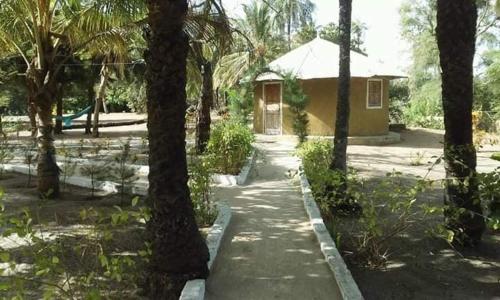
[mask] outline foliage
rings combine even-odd
[[[326,196],[333,191],[325,190],[328,186],[337,186],[343,182],[340,174],[328,170],[328,162],[331,158],[331,143],[324,141],[311,141],[303,144],[297,152],[302,159],[304,171],[311,185],[314,197],[321,211],[323,216],[330,225],[331,233],[340,245],[349,245],[354,251],[348,258],[356,263],[373,267],[383,266],[388,257],[389,248],[388,243],[390,239],[406,231],[426,214],[422,210],[414,209],[418,195],[431,186],[432,182],[423,179],[417,180],[415,184],[411,184],[403,179],[402,174],[396,172],[388,173],[386,177],[376,183],[368,184],[352,170],[347,174],[347,192],[352,200],[360,204],[363,208],[361,213],[357,219],[348,218],[332,209],[332,201],[335,197]],[[434,207],[433,212],[437,211]]]
[[[434,80],[425,84],[413,94],[411,96],[411,100],[404,111],[404,119],[407,124],[420,127],[433,128],[441,129],[444,127],[442,106],[441,101],[441,94],[440,81]]]
[[[197,156],[192,156],[190,162],[188,170],[189,170],[189,179],[188,184],[198,226],[201,227],[206,227],[212,224],[216,216],[216,212],[213,204],[211,200],[212,195],[211,178],[213,173],[211,163],[209,157]]]
[[[500,230],[500,166],[492,172],[486,173],[482,173],[478,174],[479,190],[481,200],[488,217],[486,218],[487,224],[491,229],[496,230]]]
[[[96,188],[98,187],[99,182],[105,179],[109,176],[110,168],[110,162],[106,160],[101,160],[102,157],[98,154],[102,149],[102,145],[98,143],[94,143],[92,153],[89,157],[88,163],[84,164],[80,167],[82,175],[90,177],[91,183],[91,198],[94,198]]]
[[[151,217],[148,208],[136,208],[127,212],[116,206],[112,213],[105,213],[92,208],[86,208],[80,211],[80,223],[79,230],[64,234],[50,232],[49,225],[39,218],[39,208],[33,212],[27,209],[17,216],[9,216],[2,205],[0,216],[0,223],[3,229],[2,238],[8,238],[16,235],[26,244],[19,247],[0,249],[0,259],[6,266],[1,270],[0,287],[5,296],[21,299],[27,294],[35,291],[43,294],[43,299],[99,299],[103,296],[123,299],[138,289],[137,284],[142,266],[148,259],[150,252],[148,244],[128,244],[125,250],[116,240],[120,231],[130,231],[132,227],[140,226]],[[34,267],[24,272],[17,272],[27,258]],[[132,205],[136,206],[139,199],[132,199]]]
[[[228,119],[215,124],[212,130],[210,139],[207,148],[207,154],[211,159],[215,172],[226,174],[238,174],[245,163],[247,158],[252,153],[252,144],[254,141],[254,135],[248,126],[245,124],[236,120]]]
[[[410,43],[412,63],[409,69],[409,77],[410,99],[409,105],[404,112],[404,119],[409,125],[434,128],[443,128],[441,97],[441,83],[439,63],[439,56],[436,38],[436,0],[405,0],[400,8],[402,37]],[[495,49],[498,45],[499,30],[492,9],[487,0],[476,1],[478,6],[477,45],[478,53],[483,59],[483,63],[487,64],[488,49]],[[495,102],[494,97],[487,96],[492,85],[475,85],[483,89],[476,89],[475,100],[477,106],[488,108],[490,102]],[[480,80],[477,75],[476,81]]]
[[[253,99],[254,95],[252,83],[248,83],[243,85],[238,88],[231,89],[227,92],[227,96],[229,107],[229,112],[231,116],[239,118],[246,124],[248,122],[249,116],[253,111]]]
[[[120,194],[121,200],[120,205],[123,206],[127,187],[131,185],[137,178],[136,173],[138,168],[132,165],[137,161],[137,156],[132,154],[130,144],[130,138],[126,142],[122,143],[121,148],[119,153],[114,156],[114,164],[111,168],[111,177],[119,183]]]
[[[389,112],[390,122],[396,124],[404,122],[404,111],[409,102],[410,94],[409,90],[408,81],[404,79],[405,80],[394,80],[390,82],[389,91]]]
[[[2,179],[4,171],[4,165],[14,158],[12,152],[13,154],[13,147],[9,144],[8,139],[4,138],[0,138],[0,179]]]
[[[290,107],[290,111],[294,114],[293,121],[293,128],[294,132],[298,137],[300,144],[306,141],[308,134],[308,127],[309,121],[307,113],[305,109],[309,103],[307,95],[303,92],[302,88],[298,79],[291,74],[286,74],[284,77],[284,83],[283,98]]]
[[[351,185],[349,183],[353,178],[352,170],[346,174],[329,169],[332,157],[333,146],[330,141],[324,141],[316,140],[302,143],[297,150],[297,155],[301,158],[305,173],[312,187],[314,196],[322,210],[330,214],[341,215],[354,215],[358,214],[361,208],[358,202],[358,192],[355,184]]]
[[[417,151],[414,153],[410,153],[410,165],[413,166],[419,166],[423,165],[422,161],[424,157],[425,153],[425,151]]]
[[[351,50],[362,54],[366,55],[366,50],[364,46],[363,47],[365,37],[364,36],[367,29],[366,24],[356,20],[351,23]],[[321,28],[320,33],[320,37],[324,39],[332,42],[338,44],[340,43],[340,30],[338,25],[334,23],[329,23]]]

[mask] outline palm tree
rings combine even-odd
[[[481,202],[478,196],[478,186],[476,168],[476,153],[473,143],[472,116],[473,90],[473,61],[475,52],[477,9],[475,1],[465,0],[437,0],[437,25],[436,30],[442,76],[442,97],[445,127],[444,152],[446,175],[445,210],[444,214],[447,227],[454,232],[453,241],[468,245],[475,245],[480,241],[485,228],[485,223],[482,215]]]
[[[247,4],[243,5],[244,18],[235,20],[234,24],[233,45],[232,53],[224,56],[217,63],[214,73],[214,84],[216,89],[223,88],[229,88],[233,86],[241,79],[253,71],[258,70],[266,66],[266,64],[282,52],[282,44],[280,38],[274,33],[275,23],[275,19],[269,5],[261,4],[255,0]]]
[[[200,4],[200,10],[195,7],[191,7],[186,22],[185,31],[188,35],[190,39],[190,62],[189,66],[195,66],[197,74],[189,73],[195,75],[187,78],[191,81],[201,78],[201,94],[197,109],[196,136],[196,151],[199,155],[204,152],[210,136],[210,109],[213,105],[213,98],[214,94],[213,85],[213,67],[224,54],[231,44],[232,36],[232,30],[227,16],[221,4],[216,0],[207,0]]]
[[[186,281],[196,278],[206,278],[208,274],[207,262],[209,258],[208,249],[197,228],[187,183],[188,179],[185,145],[186,77],[186,61],[189,49],[188,38],[183,29],[188,7],[187,0],[148,0],[147,5],[149,12],[148,22],[149,28],[146,35],[148,49],[145,53],[146,69],[148,124],[149,149],[149,184],[148,197],[152,210],[152,215],[147,225],[152,250],[145,288],[151,299],[177,299]]]
[[[313,23],[313,17],[312,17],[315,7],[314,3],[309,0],[279,0],[277,4],[276,15],[277,20],[277,24],[280,29],[287,34],[287,38],[288,50],[291,50],[292,37],[292,33],[300,27],[309,25]]]
[[[117,28],[133,22],[140,13],[139,7],[144,5],[139,1],[108,1],[104,0],[82,1],[73,0],[63,1],[39,0],[5,0],[0,7],[0,56],[6,56],[16,54],[23,58],[26,68],[26,77],[29,94],[30,106],[37,115],[38,123],[38,189],[41,194],[51,197],[57,197],[59,193],[59,169],[56,163],[53,133],[52,108],[56,98],[58,83],[58,75],[70,57],[86,49],[92,48],[99,49],[106,49],[119,35]]]

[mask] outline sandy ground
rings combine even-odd
[[[339,292],[332,274],[323,258],[305,212],[298,186],[294,185],[287,176],[287,171],[298,167],[297,159],[289,156],[294,144],[278,143],[265,143],[260,138],[257,144],[260,155],[253,175],[248,185],[234,188],[220,188],[216,193],[216,197],[231,204],[233,216],[207,284],[207,300],[239,299],[254,300],[269,299],[340,299]]]

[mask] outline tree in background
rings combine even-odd
[[[247,81],[251,81],[251,74],[255,74],[269,63],[273,59],[285,52],[285,42],[278,32],[275,31],[276,26],[274,21],[276,17],[268,5],[255,0],[243,6],[244,18],[235,20],[235,30],[233,36],[233,46],[230,54],[224,56],[218,62],[214,72],[214,88],[227,90],[238,84],[243,77]]]
[[[276,16],[276,25],[281,33],[286,33],[288,50],[292,50],[292,34],[302,27],[313,24],[313,13],[316,5],[310,0],[278,0],[277,3],[270,7],[275,10]],[[268,6],[269,3],[265,2]]]
[[[137,5],[143,5],[138,1],[117,1],[113,2],[96,0],[92,1],[38,1],[28,0],[24,1],[10,0],[5,0],[0,7],[0,57],[16,55],[22,58],[25,65],[29,104],[36,113],[38,121],[38,191],[45,196],[57,197],[59,193],[59,169],[56,163],[53,131],[52,108],[55,102],[58,85],[58,75],[62,70],[65,63],[75,54],[88,49],[107,49],[119,36],[121,32],[117,28],[134,22],[139,15]]]
[[[476,170],[476,154],[473,142],[472,117],[473,91],[473,63],[475,51],[476,36],[477,8],[474,1],[466,0],[437,0],[437,24],[436,31],[440,62],[442,70],[442,98],[444,114],[445,133],[444,142],[444,154],[446,174],[445,210],[444,214],[447,227],[453,232],[453,241],[467,245],[476,245],[480,241],[485,228],[485,222],[482,214],[481,201],[478,195],[478,186]]]
[[[185,145],[186,79],[186,62],[189,49],[188,38],[183,28],[188,9],[187,0],[147,0],[149,15],[148,19],[149,27],[146,34],[148,49],[145,53],[146,68],[149,152],[149,183],[148,198],[152,211],[151,218],[148,222],[147,227],[152,253],[148,268],[145,290],[151,299],[178,299],[186,281],[197,278],[206,278],[208,274],[207,264],[209,257],[208,249],[197,228],[188,186],[188,176]]]
[[[409,70],[410,103],[405,112],[405,120],[413,125],[428,127],[442,128],[443,124],[442,119],[443,113],[441,103],[441,84],[438,47],[436,41],[436,0],[419,0],[415,1],[405,0],[400,10],[402,36],[411,44],[412,63]],[[477,31],[477,45],[486,48],[494,48],[499,46],[498,41],[500,30],[492,8],[488,0],[476,1],[479,11]]]
[[[196,151],[199,155],[204,152],[210,136],[210,125],[211,123],[210,110],[213,106],[214,91],[213,86],[213,70],[214,66],[221,57],[225,55],[231,44],[232,38],[232,30],[227,16],[221,4],[216,0],[208,0],[200,4],[200,9],[190,8],[190,16],[186,22],[193,25],[187,27],[192,29],[187,31],[190,38],[190,66],[194,66],[199,75],[198,77],[193,70],[189,73],[196,76],[189,77],[190,81],[194,81],[197,85],[201,86],[197,110],[196,133],[195,141]]]

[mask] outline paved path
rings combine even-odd
[[[332,274],[324,260],[313,232],[311,228],[303,206],[299,187],[293,184],[286,174],[289,169],[297,169],[298,164],[296,159],[290,156],[293,146],[289,143],[270,143],[260,140],[258,144],[260,155],[253,175],[246,187],[222,188],[215,193],[219,199],[229,202],[233,211],[233,217],[227,231],[207,284],[206,299],[213,300],[235,299],[240,300],[293,299],[340,299],[339,292]]]

